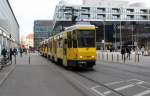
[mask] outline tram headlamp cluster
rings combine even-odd
[[[78,56],[81,58],[83,58],[83,56]]]
[[[92,56],[93,59],[95,56]]]

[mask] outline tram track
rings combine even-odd
[[[71,86],[77,91],[81,94],[83,95],[81,96],[97,96],[95,93],[91,92],[91,90],[86,86],[80,82],[79,82],[74,78],[70,75],[69,75],[68,71],[64,70],[64,68],[63,67],[58,65],[58,66],[53,63],[51,66],[48,64],[47,64],[50,69],[51,70],[62,77],[65,81],[67,81],[70,85]],[[50,62],[49,60],[48,62]],[[84,91],[83,89],[84,87]]]
[[[57,65],[53,64],[53,68],[55,68],[55,71],[53,71],[59,73],[59,75],[65,79],[73,88],[79,92],[84,96],[94,96],[92,95],[96,96],[107,96],[105,95],[99,95],[94,92],[92,92],[92,90],[86,86],[81,82],[78,82],[78,80],[72,76],[68,74],[70,73],[70,72],[77,75],[78,76],[79,76],[91,82],[96,84],[97,85],[104,87],[113,92],[119,95],[120,96],[127,96],[109,87],[102,83],[90,78],[90,77],[84,75],[79,72],[71,71],[63,70],[65,69],[61,66],[62,67],[58,66],[55,66]],[[88,93],[89,93],[93,94],[91,95],[87,94],[87,92],[85,92],[82,90],[81,89],[78,85],[78,84],[82,87],[88,91]],[[48,67],[53,70],[51,66]]]

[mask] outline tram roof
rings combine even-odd
[[[89,28],[94,29],[96,27],[93,25],[72,25],[74,26],[66,27],[65,31],[70,30],[78,29],[83,28]]]

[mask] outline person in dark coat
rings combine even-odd
[[[126,51],[125,48],[122,48],[121,51],[122,57],[122,61],[124,59]]]
[[[11,62],[12,60],[13,51],[11,47],[10,49],[9,58]]]
[[[17,49],[15,47],[13,50],[13,55],[16,56],[17,54]]]
[[[127,55],[127,59],[128,57],[130,61],[130,56],[131,52],[130,48],[127,47],[126,49]]]

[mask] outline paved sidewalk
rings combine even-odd
[[[7,66],[2,69],[4,70],[0,70],[0,87],[2,83],[6,80],[9,75],[15,68],[15,60],[13,56],[12,60],[12,64],[8,64]],[[9,63],[10,63],[10,62],[9,61]]]
[[[94,96],[92,95],[85,95],[87,92],[87,90],[81,89],[83,90],[82,92],[79,85],[79,88],[75,86],[77,84],[71,78],[71,81],[68,77],[64,76],[64,73],[60,74],[62,72],[60,67],[59,69],[55,64],[53,64],[48,60],[45,58],[43,58],[36,53],[30,53],[32,54],[28,54],[24,55],[23,53],[23,57],[17,56],[17,60],[15,70],[13,70],[6,80],[3,83],[0,87],[0,96]],[[29,65],[28,60],[29,56],[31,56],[31,62]]]

